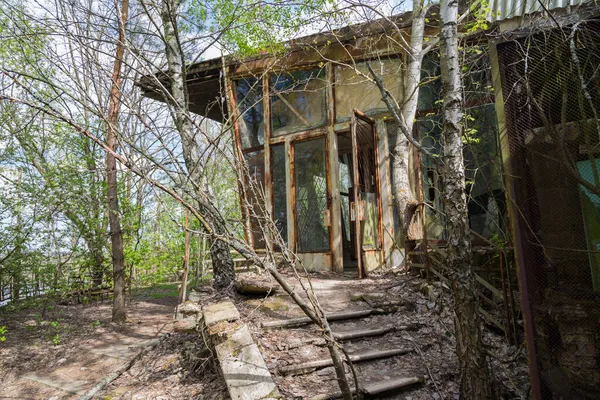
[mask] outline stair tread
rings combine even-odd
[[[378,350],[369,350],[356,352],[349,354],[350,361],[355,362],[362,362],[376,360],[406,354],[412,352],[413,350],[409,348],[392,348],[394,349]],[[300,374],[304,371],[309,372],[314,369],[327,367],[333,365],[333,360],[329,357],[321,359],[308,361],[306,362],[295,363],[291,365],[279,368],[279,373],[284,374],[296,373]]]

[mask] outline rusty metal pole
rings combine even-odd
[[[509,345],[513,345],[514,339],[512,333],[512,322],[510,316],[511,311],[510,306],[508,301],[505,272],[504,267],[504,254],[503,250],[499,250],[499,266],[501,275],[501,279],[503,295],[503,299],[506,312],[506,335]]]

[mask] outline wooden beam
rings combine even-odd
[[[333,335],[335,339],[341,341],[354,339],[359,338],[376,336],[380,336],[395,330],[395,327],[383,327],[385,328],[380,328],[369,330],[358,330],[346,332],[334,332]]]
[[[413,351],[412,349],[402,348],[396,348],[396,349],[368,351],[349,355],[350,362],[356,363],[406,354]],[[331,358],[328,358],[295,364],[280,368],[279,371],[281,374],[302,373],[309,372],[314,369],[327,367],[333,365],[333,362]]]
[[[262,325],[265,328],[287,328],[300,326],[312,323],[311,319],[307,317],[298,318],[283,320],[279,320],[263,322]],[[342,320],[365,317],[371,315],[374,311],[370,309],[366,310],[344,312],[326,313],[325,315],[328,321],[335,321]]]
[[[502,292],[489,283],[484,279],[477,274],[475,274],[475,279],[483,286],[492,292],[492,294],[499,298],[499,299],[503,299],[504,298]]]
[[[417,377],[399,378],[388,380],[381,381],[365,385],[362,388],[362,392],[367,395],[372,396],[391,391],[396,390],[412,385],[419,383],[424,383],[426,377],[422,376],[421,377]]]

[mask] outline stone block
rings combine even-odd
[[[198,325],[198,321],[192,318],[184,318],[186,319],[179,320],[174,323],[173,328],[175,332],[190,332],[195,330]]]
[[[209,327],[218,323],[223,322],[230,322],[238,320],[240,316],[239,312],[231,301],[224,301],[222,302],[203,307],[204,321],[206,326]]]

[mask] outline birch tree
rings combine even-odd
[[[463,104],[462,87],[459,62],[458,33],[458,0],[442,0],[440,6],[440,51],[441,77],[443,88],[443,134],[442,139],[444,196],[448,242],[445,261],[451,280],[454,303],[456,342],[460,373],[460,386],[461,396],[466,399],[490,399],[494,397],[492,390],[486,356],[483,350],[481,327],[478,312],[479,303],[474,276],[465,182],[465,172],[462,137],[463,131],[462,114]]]
[[[198,144],[198,138],[193,130],[192,121],[189,109],[189,101],[186,84],[186,71],[185,58],[181,46],[182,39],[178,25],[178,19],[181,2],[177,0],[162,0],[160,14],[163,26],[163,37],[168,68],[170,94],[166,94],[165,99],[172,108],[173,119],[177,130],[180,134],[183,151],[183,155],[189,176],[188,183],[195,188],[196,198],[201,210],[207,210],[202,214],[211,220],[211,224],[217,235],[223,235],[226,231],[226,224],[218,211],[207,197],[207,193],[202,190],[201,151]],[[213,287],[221,289],[228,288],[235,278],[233,261],[227,243],[220,239],[214,237],[210,246],[214,279]]]

